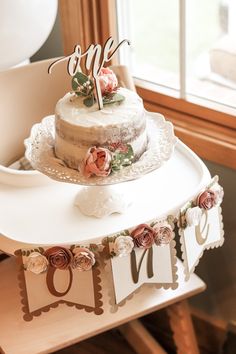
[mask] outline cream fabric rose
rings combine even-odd
[[[72,266],[73,268],[78,270],[81,271],[86,271],[90,270],[95,263],[96,262],[94,253],[88,249],[86,248],[79,247],[75,247],[73,250],[74,256]]]
[[[119,236],[115,239],[114,246],[114,251],[116,254],[116,255],[121,257],[126,256],[131,253],[134,247],[134,243],[132,237],[128,236]]]
[[[222,187],[217,183],[216,183],[211,187],[212,191],[214,191],[215,195],[215,201],[217,205],[220,205],[222,202],[224,195],[224,191]]]
[[[162,222],[158,222],[154,227],[156,233],[155,240],[155,244],[158,246],[165,245],[169,244],[171,240],[173,237],[173,231],[171,225],[166,221],[160,221]]]
[[[25,265],[26,269],[26,270],[30,271],[35,274],[39,274],[44,272],[46,271],[48,266],[48,262],[47,258],[40,253],[38,252],[32,252],[28,257]]]
[[[186,221],[189,227],[190,226],[197,226],[200,222],[202,215],[202,211],[197,205],[196,207],[190,208],[188,208],[185,214]]]

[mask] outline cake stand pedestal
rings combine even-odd
[[[114,186],[91,186],[82,188],[77,194],[75,198],[75,205],[79,207],[80,211],[85,215],[90,216],[94,216],[99,218],[107,216],[114,213],[124,213],[127,209],[132,203],[131,195],[127,193],[122,192],[122,187],[118,189]]]

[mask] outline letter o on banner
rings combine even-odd
[[[71,268],[70,266],[67,270],[62,270],[64,271],[68,271],[69,273],[69,283],[67,288],[64,292],[60,292],[56,290],[54,283],[54,277],[55,273],[58,269],[53,267],[49,267],[48,270],[46,280],[47,285],[49,292],[53,295],[57,297],[61,297],[67,294],[70,290],[72,285],[73,275]]]

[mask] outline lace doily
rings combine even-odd
[[[165,120],[163,116],[157,113],[147,112],[147,116],[148,146],[146,151],[139,160],[131,165],[111,174],[107,177],[96,177],[86,178],[78,171],[67,167],[64,162],[56,157],[54,151],[55,128],[54,123],[54,116],[49,116],[44,118],[41,123],[36,124],[32,127],[30,137],[25,140],[26,151],[25,156],[30,162],[33,168],[58,181],[84,185],[108,185],[136,179],[158,168],[171,157],[177,139],[174,134],[173,125]]]

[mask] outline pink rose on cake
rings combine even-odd
[[[104,148],[96,147],[94,146],[89,149],[86,154],[80,166],[80,170],[83,175],[88,178],[94,175],[96,176],[105,177],[109,175],[111,171],[111,167],[112,155],[110,151],[108,149]]]
[[[111,69],[102,67],[98,77],[102,94],[102,95],[106,95],[115,92],[117,89],[118,83],[117,78],[113,71]]]
[[[140,248],[144,248],[146,249],[152,247],[152,246],[154,243],[156,232],[153,228],[146,224],[141,224],[135,228],[131,233],[131,237],[133,238],[135,246]]]
[[[95,263],[96,262],[95,257],[93,252],[86,248],[79,247],[75,247],[73,250],[74,256],[72,267],[80,271],[86,271],[90,270]]]
[[[201,193],[197,198],[197,205],[201,208],[208,210],[215,206],[217,203],[217,196],[215,192],[209,189]]]

